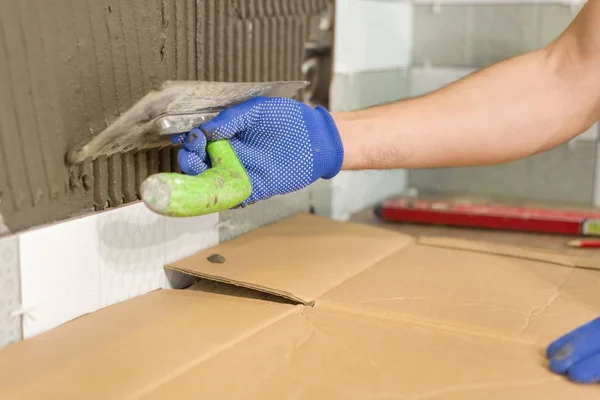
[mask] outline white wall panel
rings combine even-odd
[[[102,300],[99,248],[99,238],[96,230],[98,215],[77,219],[67,222],[26,232],[20,235],[19,243],[21,278],[22,308],[29,311],[23,316],[23,328],[24,338],[28,338],[79,316],[100,309]]]
[[[344,171],[334,178],[332,183],[331,212],[333,218],[339,220],[348,220],[352,214],[374,205],[379,202],[391,196],[399,194],[405,190],[407,181],[407,174],[405,170],[387,170],[385,171]]]

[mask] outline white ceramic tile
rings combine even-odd
[[[166,218],[165,259],[165,264],[190,256],[201,250],[217,245],[219,241],[219,213],[204,216],[187,218]],[[167,274],[169,287],[180,288],[186,287],[193,282],[193,278],[180,273],[168,272]]]
[[[99,239],[96,231],[97,215],[86,217],[23,233],[19,236],[19,245],[23,310],[31,310],[24,315],[23,322],[24,337],[28,338],[82,315],[101,308],[100,261],[98,257]]]
[[[476,69],[464,68],[444,68],[428,67],[422,68],[411,68],[409,76],[409,92],[411,97],[419,96],[431,92],[447,85],[476,71]]]
[[[331,214],[332,218],[339,220],[347,220],[352,214],[374,205],[379,202],[384,200],[388,197],[402,193],[406,189],[407,173],[403,170],[389,170],[387,171],[344,171],[334,178],[332,184]]]
[[[99,242],[99,258],[101,274],[102,306],[107,306],[168,285],[164,269],[165,257],[165,218],[149,211],[142,202],[98,214],[97,235]]]
[[[219,213],[204,216],[187,218],[166,218],[166,262],[168,263],[194,254],[199,251],[218,244],[219,238]]]
[[[394,69],[407,67],[410,63],[412,39],[412,3],[407,0],[338,0],[336,4],[335,45],[334,68],[336,73],[347,74],[371,70]]]
[[[185,276],[167,273],[163,267],[166,263],[192,254],[205,248],[218,244],[219,239],[218,214],[203,217],[180,219],[167,218],[151,212],[141,202],[112,210],[23,233],[19,237],[19,249],[21,256],[21,282],[24,338],[28,338],[85,314],[106,306],[161,288],[185,287],[191,280]]]

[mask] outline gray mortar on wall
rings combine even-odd
[[[103,157],[71,167],[65,165],[65,156],[69,149],[101,131],[152,88],[169,79],[237,81],[293,80],[301,78],[301,65],[310,19],[327,9],[328,0],[236,1],[206,0],[41,0],[28,1],[6,0],[0,15],[0,163],[0,211],[8,228],[14,232],[35,226],[139,200],[138,188],[147,175],[161,171],[177,171],[175,149],[169,148]]]

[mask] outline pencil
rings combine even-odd
[[[600,248],[600,240],[575,240],[568,242],[568,246],[578,248]]]

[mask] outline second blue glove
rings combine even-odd
[[[343,159],[343,145],[337,128],[333,119],[327,110],[322,107],[312,108],[296,100],[285,98],[273,98],[259,97],[225,110],[212,120],[191,132],[173,136],[172,141],[183,145],[178,154],[178,162],[183,172],[190,175],[200,174],[211,166],[206,153],[206,140],[230,139],[232,145],[250,177],[253,188],[252,194],[242,205],[249,204],[278,195],[297,191],[322,178],[327,179],[333,178],[341,170]]]
[[[600,318],[596,318],[588,323],[577,328],[550,344],[547,349],[547,356],[550,360],[550,367],[553,372],[566,375],[571,380],[575,382],[588,384],[600,382]]]

